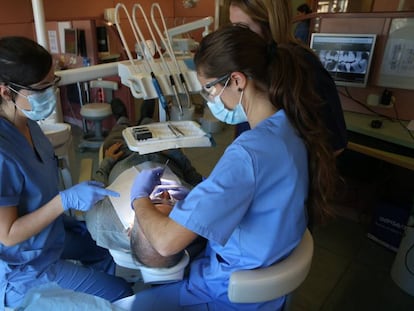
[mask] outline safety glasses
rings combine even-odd
[[[53,81],[49,82],[47,82],[33,86],[26,86],[16,83],[12,82],[8,82],[8,85],[12,86],[16,88],[27,90],[35,92],[42,92],[51,87],[57,86],[57,85],[61,79],[61,77],[55,75]],[[12,90],[14,91],[13,87]]]
[[[226,86],[230,77],[230,74],[225,74],[227,75],[222,76],[217,79],[207,83],[203,86],[200,92],[200,95],[208,102],[212,102],[217,94],[217,90],[215,86],[219,83],[226,81],[224,87]]]

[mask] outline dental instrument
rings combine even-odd
[[[159,4],[154,2],[151,6],[151,16],[152,22],[159,36],[161,41],[166,49],[170,57],[175,65],[180,78],[181,83],[187,99],[187,108],[191,108],[191,99],[186,82],[178,64],[174,51],[173,52],[171,41],[168,35],[165,21],[163,13]],[[155,19],[155,9],[157,9],[166,35],[166,41]],[[180,111],[182,115],[184,114],[181,107]]]
[[[168,164],[170,160],[171,159],[167,159],[163,167],[162,173],[160,177],[160,178],[164,175],[165,169],[166,169]]]
[[[137,30],[133,25],[130,15],[126,8],[124,4],[118,3],[115,8],[115,15],[116,25],[121,38],[121,40],[127,53],[129,59],[133,69],[137,70],[138,66],[136,66],[127,43],[124,36],[120,25],[119,18],[119,9],[123,8],[125,12],[132,29],[138,47],[143,56],[144,63],[146,66],[146,70],[150,72],[151,80],[156,93],[158,97],[160,103],[164,111],[162,112],[160,109],[160,120],[165,119],[168,114],[168,105],[158,80],[154,73],[154,71],[147,59],[144,57],[145,55],[144,51],[139,41]],[[131,89],[134,85],[130,85]]]
[[[137,22],[136,17],[136,13],[137,9],[139,9],[152,39],[155,47],[157,51],[160,56],[163,66],[164,64],[165,69],[169,74],[170,85],[172,89],[181,113],[183,115],[181,100],[180,99],[172,73],[168,65],[164,59],[162,52],[158,44],[151,27],[148,21],[148,19],[141,5],[139,4],[134,4],[133,9],[133,22],[137,32],[140,37],[141,41],[144,43],[149,51],[150,47],[144,37]],[[152,62],[155,66],[155,61],[153,55],[148,55]]]

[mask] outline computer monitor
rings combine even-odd
[[[311,39],[310,47],[319,57],[326,70],[330,73],[337,86],[366,87],[372,59],[376,40],[376,34],[353,34],[313,33]]]

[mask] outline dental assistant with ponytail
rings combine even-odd
[[[82,224],[63,213],[70,209],[85,211],[92,207],[94,203],[109,195],[114,196],[119,194],[103,188],[101,184],[94,182],[85,182],[59,192],[58,185],[58,166],[52,145],[43,133],[36,121],[46,118],[53,112],[56,104],[56,85],[60,78],[54,75],[53,60],[48,51],[33,41],[23,37],[2,37],[0,41],[0,311],[4,306],[18,308],[28,290],[49,283],[54,283],[63,288],[99,296],[108,300],[113,301],[132,294],[131,288],[124,280],[109,274],[114,272],[113,260],[106,251],[96,246]],[[75,264],[64,259],[80,260],[83,265]],[[77,232],[68,230],[77,227]]]
[[[292,252],[301,240],[307,225],[306,205],[323,218],[331,213],[327,200],[332,193],[336,178],[334,157],[324,126],[318,117],[322,102],[309,85],[309,70],[295,47],[288,44],[269,43],[246,27],[231,25],[220,29],[204,37],[194,58],[199,82],[202,86],[201,94],[207,101],[212,112],[217,118],[232,124],[248,121],[251,129],[238,136],[227,148],[210,175],[203,181],[192,189],[185,199],[176,203],[168,217],[158,212],[149,198],[149,194],[160,181],[160,169],[144,170],[137,176],[131,189],[131,204],[140,227],[153,248],[164,257],[180,252],[199,235],[208,240],[205,252],[191,263],[188,277],[181,282],[159,286],[139,292],[135,295],[132,310],[146,311],[151,310],[282,310],[286,297],[262,303],[235,304],[229,301],[227,291],[230,276],[233,271],[266,267],[284,259]]]

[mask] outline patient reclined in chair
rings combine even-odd
[[[142,249],[135,260],[132,256],[130,237],[134,216],[129,200],[129,192],[134,179],[130,175],[124,187],[116,190],[120,192],[126,192],[120,197],[125,199],[127,206],[123,211],[131,217],[126,223],[124,217],[119,217],[120,213],[114,209],[111,199],[107,198],[97,203],[85,216],[88,229],[99,246],[109,249],[117,264],[127,268],[139,269],[145,282],[158,283],[176,280],[177,276],[182,279],[182,271],[188,263],[189,259],[195,256],[204,249],[205,240],[200,237],[190,244],[185,253],[171,258],[163,258],[147,249],[147,258],[142,257]],[[179,149],[175,149],[143,155],[130,151],[124,143],[122,132],[126,127],[131,126],[125,113],[118,113],[127,111],[119,99],[111,104],[114,115],[118,116],[117,123],[106,138],[102,146],[102,153],[103,157],[93,179],[103,182],[107,186],[113,184],[120,177],[127,174],[136,167],[139,169],[132,174],[137,174],[140,169],[155,166],[162,166],[168,161],[168,166],[165,171],[163,178],[171,182],[191,188],[202,181],[202,176],[197,172],[188,159]],[[149,116],[143,115],[141,125],[153,121]],[[157,266],[158,268],[149,268],[145,265]],[[134,227],[135,233],[141,231]],[[143,263],[139,263],[137,259]],[[167,268],[159,268],[163,266]]]
[[[160,256],[151,246],[140,229],[129,204],[129,187],[125,187],[125,179],[131,183],[131,170],[135,175],[144,168],[160,166],[162,164],[155,162],[145,162],[127,170],[117,178],[113,185],[119,184],[119,180],[123,178],[120,188],[111,188],[121,193],[121,199],[113,199],[107,198],[96,204],[85,216],[88,229],[99,246],[108,248],[115,261],[118,265],[131,269],[140,270],[144,283],[164,283],[178,280],[183,278],[184,270],[190,259],[200,252],[204,246],[204,241],[200,238],[190,245],[186,252],[167,257]],[[182,199],[188,193],[188,189],[181,182],[175,174],[167,167],[162,179],[162,185],[158,186],[150,197],[158,209],[163,213],[168,214],[176,200]],[[123,202],[122,197],[127,197]]]

